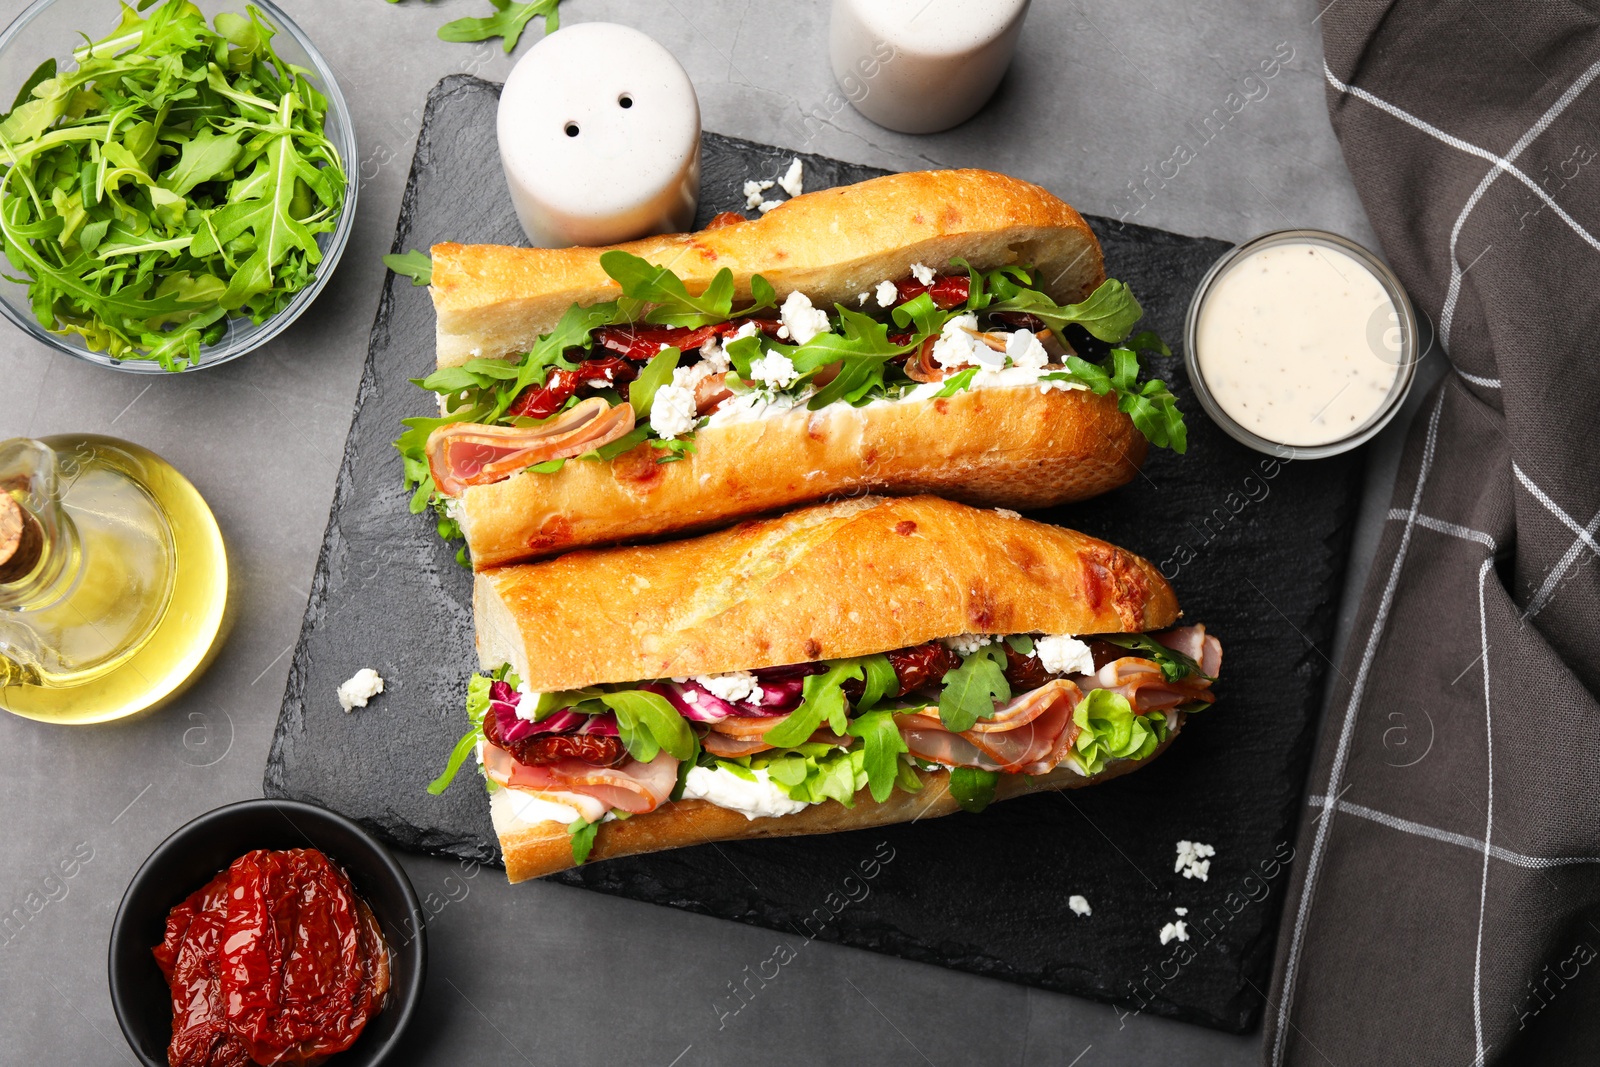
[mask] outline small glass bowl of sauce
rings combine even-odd
[[[1186,363],[1192,385],[1206,414],[1233,438],[1257,450],[1286,458],[1323,458],[1353,449],[1376,435],[1397,412],[1413,381],[1419,348],[1416,316],[1408,297],[1392,271],[1370,251],[1342,236],[1324,231],[1296,229],[1267,233],[1239,245],[1220,258],[1202,279],[1189,307],[1185,333]]]

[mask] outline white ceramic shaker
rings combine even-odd
[[[834,74],[846,98],[866,117],[881,126],[907,133],[929,133],[953,127],[974,115],[992,95],[1010,64],[1030,0],[833,0],[829,45]]]
[[[687,230],[691,226],[699,193],[700,114],[696,94],[687,74],[668,50],[640,31],[616,23],[585,23],[568,26],[540,40],[517,64],[504,85],[496,121],[504,175],[520,222],[530,242],[539,248],[610,244],[658,233]]]

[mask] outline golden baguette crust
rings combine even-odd
[[[951,397],[854,407],[840,403],[813,413],[802,408],[777,417],[722,425],[697,432],[697,451],[674,463],[658,464],[659,451],[645,444],[612,462],[572,461],[553,474],[521,472],[501,482],[466,489],[457,510],[475,568],[481,570],[588,546],[686,532],[847,492],[934,493],[975,505],[1033,509],[1089,498],[1131,481],[1144,457],[1148,442],[1118,409],[1115,396],[1023,386],[969,390]]]
[[[731,268],[739,298],[749,298],[751,275],[759,273],[772,284],[780,301],[793,291],[804,291],[818,307],[847,302],[884,279],[905,278],[914,262],[942,270],[953,256],[963,256],[981,270],[1019,262],[1034,264],[1041,288],[1060,304],[1078,301],[1103,280],[1102,252],[1096,238],[1076,211],[1042,187],[981,169],[901,173],[799,196],[755,220],[698,233],[657,236],[615,246],[678,273],[691,293],[701,293],[719,269]],[[433,245],[431,293],[437,314],[437,366],[455,366],[475,357],[501,357],[528,350],[541,334],[548,334],[572,304],[589,305],[617,298],[621,290],[599,266],[604,248],[537,249],[446,243]]]
[[[949,792],[947,773],[916,771],[925,788],[915,795],[896,789],[884,803],[875,802],[866,788],[856,794],[852,809],[830,800],[782,817],[747,819],[743,814],[700,800],[680,800],[650,813],[604,824],[598,830],[588,862],[719,841],[840,832],[947,815],[961,809]],[[557,822],[526,823],[515,816],[501,789],[491,799],[491,811],[510,883],[555,873],[574,866],[567,827]],[[1168,737],[1147,759],[1115,761],[1094,777],[1085,777],[1064,766],[1030,781],[1022,775],[1002,775],[995,794],[997,801],[1037,792],[1078,788],[1125,775],[1156,759],[1179,733],[1185,716],[1170,712],[1172,727]]]
[[[925,496],[893,499],[864,497],[803,509],[688,540],[650,546],[579,551],[545,562],[477,573],[474,598],[479,660],[486,670],[507,662],[532,691],[560,691],[596,684],[699,675],[875,653],[965,633],[1085,634],[1153,630],[1171,625],[1180,613],[1172,590],[1153,565],[1129,552],[1071,530]]]

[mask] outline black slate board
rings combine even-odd
[[[826,837],[713,845],[595,865],[557,876],[562,882],[1087,997],[1233,1031],[1247,1031],[1259,1017],[1309,748],[1335,613],[1360,475],[1358,458],[1282,464],[1232,443],[1200,414],[1177,359],[1159,367],[1190,418],[1189,455],[1153,451],[1141,479],[1099,500],[1039,516],[1103,536],[1156,562],[1172,577],[1190,619],[1206,622],[1227,648],[1220,706],[1194,719],[1168,755],[1137,774],[1090,790],[1023,798],[983,813]],[[498,858],[485,795],[468,777],[438,799],[423,792],[463,727],[464,684],[473,667],[469,577],[423,517],[408,515],[393,440],[403,416],[425,413],[429,399],[406,381],[433,367],[433,315],[426,291],[391,275],[383,294],[318,568],[264,778],[266,795],[313,801],[352,816],[401,847],[481,859]],[[447,241],[523,243],[497,164],[494,122],[498,85],[452,75],[431,92],[395,239],[395,251]],[[1226,244],[1090,218],[1105,247],[1109,273],[1132,284],[1164,338],[1176,340],[1194,284]],[[741,208],[744,179],[781,174],[793,152],[707,133],[703,141],[703,188],[698,225],[718,211]],[[365,665],[379,669],[388,688],[370,709],[346,716],[333,698],[336,685]],[[874,169],[806,155],[805,185],[812,190],[874,177]],[[1216,847],[1208,882],[1174,874],[1175,842],[1186,837]],[[1161,946],[1157,932],[1185,906],[1192,939]],[[1092,902],[1093,917],[1078,918],[1065,905],[1075,892]],[[874,875],[863,897],[862,868]]]

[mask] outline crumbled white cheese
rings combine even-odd
[[[1012,519],[1017,519],[1021,517],[1020,513],[1010,509],[998,507],[994,509],[994,513],[1002,517]]]
[[[1076,915],[1083,916],[1088,916],[1092,914],[1091,906],[1084,896],[1074,894],[1069,897],[1068,906]]]
[[[372,697],[384,691],[384,681],[374,669],[362,668],[337,688],[337,697],[343,710],[348,714],[354,707],[366,707]]]
[[[751,380],[772,389],[782,389],[793,383],[800,376],[790,357],[778,352],[772,352],[752,361],[750,371]]]
[[[781,416],[806,403],[815,392],[808,388],[797,395],[786,393],[771,393],[764,390],[753,391],[728,398],[711,414],[707,423],[707,428],[736,423],[754,421]]]
[[[1215,849],[1210,845],[1181,839],[1176,845],[1177,855],[1174,872],[1183,874],[1186,879],[1197,878],[1202,881],[1208,881],[1210,861],[1207,857],[1215,857]]]
[[[803,162],[796,156],[792,161],[784,176],[777,180],[778,185],[789,197],[799,197],[803,191]]]
[[[992,635],[978,634],[965,634],[941,639],[942,643],[948,648],[964,655],[970,654],[982,647],[993,642],[996,638]]]
[[[746,321],[740,325],[728,339],[729,343],[760,334],[760,327],[753,321]]]
[[[1186,923],[1181,921],[1164,925],[1159,934],[1161,944],[1165,945],[1174,939],[1181,942],[1189,940]]]
[[[1018,330],[1008,335],[1005,354],[1013,365],[1018,367],[1037,368],[1044,367],[1049,361],[1048,354],[1033,332],[1026,330]]]
[[[1180,916],[1186,916],[1189,910],[1185,907],[1176,907],[1174,910],[1176,915]]]
[[[923,285],[931,286],[935,280],[936,276],[935,271],[920,262],[911,264],[909,270],[913,277]]]
[[[761,206],[763,198],[762,193],[766,190],[772,188],[775,183],[770,180],[759,181],[755,180],[748,180],[744,182],[743,189],[746,199],[747,208],[756,208]]]
[[[448,518],[460,525],[463,521],[464,511],[461,499],[457,497],[444,497],[444,509]]]
[[[787,201],[775,200],[765,200],[760,203],[758,207],[759,211],[764,214],[781,205]]]
[[[975,314],[968,313],[953,317],[945,323],[940,335],[935,341],[931,352],[934,362],[942,367],[951,368],[967,365],[975,362],[975,353],[980,344],[968,331],[977,329],[977,319]]]
[[[858,306],[865,307],[871,296],[871,292],[862,292],[858,294]]]
[[[783,325],[780,329],[780,336],[787,336],[797,344],[803,345],[817,335],[830,329],[826,312],[813,306],[809,298],[803,293],[795,290],[786,298],[780,310]]]
[[[701,362],[707,369],[706,375],[724,372],[729,369],[729,360],[725,350],[717,337],[710,337],[700,348]]]
[[[1034,654],[1046,670],[1054,674],[1090,674],[1094,672],[1093,655],[1086,644],[1069,635],[1051,635],[1036,638],[1034,642]]]
[[[745,671],[736,671],[715,675],[695,676],[693,680],[719,698],[731,702],[745,701],[760,694],[761,688],[755,674]]]
[[[649,418],[651,428],[661,438],[673,438],[693,430],[697,419],[697,405],[692,388],[685,388],[674,383],[661,386],[654,395]]]
[[[766,769],[753,770],[756,781],[750,781],[724,768],[708,768],[695,766],[687,773],[682,796],[686,799],[701,799],[720,807],[741,813],[748,819],[783,816],[805,810],[807,803],[794,800],[776,783],[772,782]]]
[[[898,298],[898,289],[893,281],[885,279],[878,284],[874,290],[878,306],[886,308],[891,307]]]
[[[1068,391],[1087,390],[1087,386],[1078,382],[1059,379],[1043,380],[1043,375],[1060,369],[1048,365],[1042,368],[1006,367],[998,371],[980,367],[969,383],[969,390],[988,388],[1034,387],[1042,394],[1053,390]],[[929,399],[948,386],[944,380],[917,384],[895,401],[881,401],[886,403],[909,402]]]

